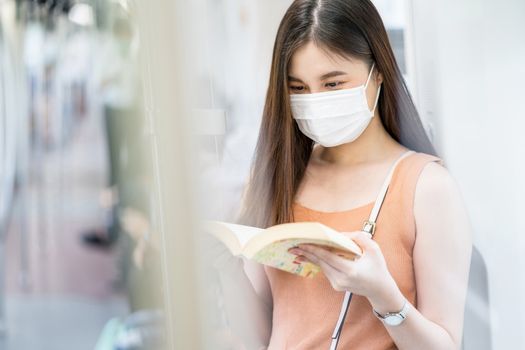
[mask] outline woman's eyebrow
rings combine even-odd
[[[333,71],[320,76],[320,80],[324,80],[337,76],[344,75],[348,74],[348,73],[341,71]],[[289,75],[288,77],[288,81],[303,83],[301,79]]]
[[[299,79],[289,75],[288,78],[289,82],[290,81],[296,82],[303,83],[302,80]]]
[[[327,73],[321,76],[320,79],[321,80],[323,80],[337,76],[344,75],[348,74],[347,73],[342,71],[333,71],[328,73]]]

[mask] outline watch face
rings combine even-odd
[[[400,315],[390,315],[385,317],[384,321],[387,325],[394,326],[401,324],[404,319],[405,318]]]

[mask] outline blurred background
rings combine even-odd
[[[0,0],[0,349],[161,349],[238,348],[220,345],[212,335],[229,324],[224,315],[220,283],[202,261],[203,254],[194,238],[195,223],[202,217],[231,221],[238,209],[254,149],[268,81],[271,55],[277,27],[291,0],[147,0]],[[460,186],[474,227],[474,250],[469,285],[464,334],[464,349],[525,349],[525,274],[525,224],[522,217],[525,188],[525,113],[521,103],[525,78],[525,2],[521,0],[466,0],[462,1],[374,0],[386,26],[395,54],[428,132],[443,159]]]
[[[131,349],[160,348],[163,338],[162,286],[157,278],[159,274],[158,256],[151,217],[156,211],[153,197],[147,123],[145,119],[139,60],[139,32],[132,8],[124,1],[2,1],[0,5],[0,250],[0,349]]]

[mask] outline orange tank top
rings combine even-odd
[[[333,289],[329,281],[322,272],[311,278],[304,278],[270,267],[264,266],[270,285],[273,301],[272,331],[268,350],[282,350],[289,349],[298,350],[329,349],[333,330],[338,318],[343,298],[345,293]],[[416,308],[416,288],[412,255],[416,233],[415,221],[413,211],[414,196],[418,178],[425,165],[433,161],[441,162],[440,158],[424,153],[412,153],[399,162],[394,172],[378,218],[374,239],[379,245],[385,258],[388,268],[401,291],[410,303]],[[371,306],[365,296],[353,295],[342,329],[338,349],[345,350],[388,350],[397,348],[381,321],[373,315]],[[297,203],[294,204],[294,222],[315,221],[320,222],[339,231],[358,231],[370,215],[374,202],[349,210],[333,212],[323,212],[304,207]]]

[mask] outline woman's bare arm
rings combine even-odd
[[[411,307],[407,318],[404,323],[397,327],[385,326],[400,350],[419,349],[456,350],[461,348],[465,303],[472,246],[471,229],[467,214],[457,186],[446,169],[439,164],[429,163],[424,169],[417,184],[414,207],[417,233],[413,254],[413,260],[417,289],[417,309]],[[387,303],[388,297],[383,301]]]

